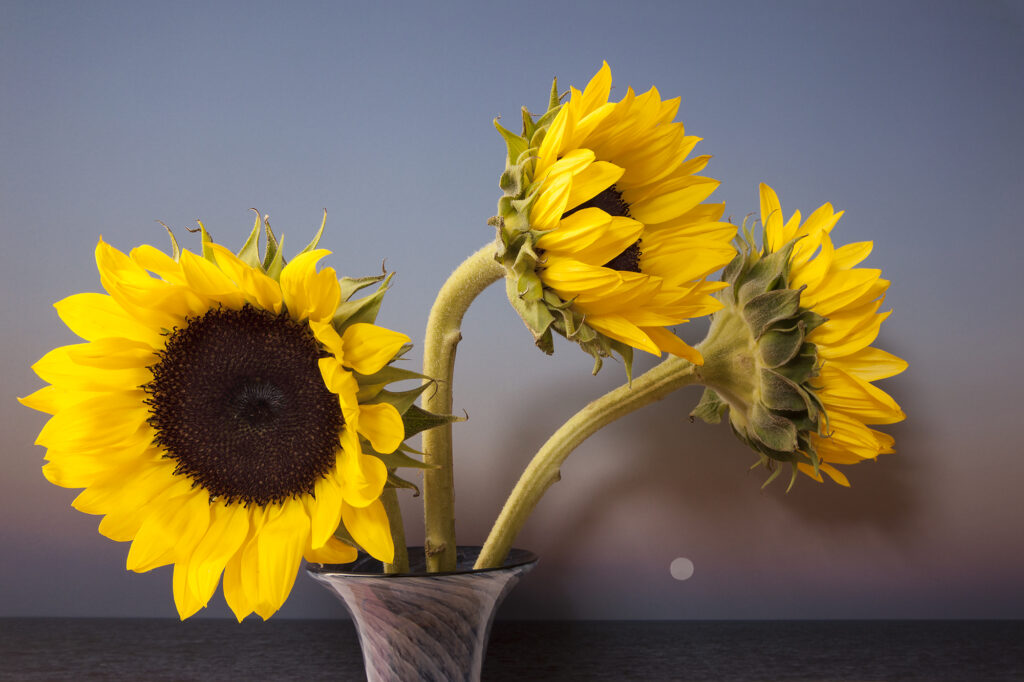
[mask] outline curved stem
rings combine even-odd
[[[470,256],[455,270],[442,287],[431,310],[425,335],[423,374],[436,382],[433,388],[426,391],[423,400],[423,409],[436,414],[449,415],[452,411],[454,364],[457,345],[461,339],[461,321],[471,302],[488,286],[504,277],[505,271],[494,259],[495,247],[489,244]],[[423,432],[422,446],[425,454],[424,461],[436,467],[424,471],[423,494],[427,567],[430,572],[455,570],[456,550],[454,519],[454,491],[452,465],[452,440],[451,423]]]
[[[646,405],[661,399],[679,388],[696,382],[698,368],[688,361],[675,357],[670,357],[629,384],[618,387],[587,405],[561,426],[539,450],[520,478],[505,504],[486,541],[474,568],[493,568],[502,564],[516,536],[547,489],[560,479],[560,466],[572,451],[591,435],[607,424]]]

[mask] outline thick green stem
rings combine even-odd
[[[468,306],[484,289],[504,276],[504,268],[494,260],[495,247],[487,245],[468,258],[455,270],[442,287],[431,310],[425,335],[423,375],[437,382],[424,393],[423,405],[426,410],[438,414],[452,414],[454,364],[457,345],[461,339],[461,323]],[[425,454],[424,461],[437,468],[424,470],[423,487],[427,568],[431,572],[456,570],[456,548],[454,518],[454,490],[452,464],[452,439],[451,424],[424,431],[422,444]]]
[[[382,492],[381,499],[388,519],[395,550],[393,563],[383,565],[386,573],[409,573],[408,553],[405,536],[404,524],[395,488],[386,487]]]
[[[476,564],[476,568],[493,568],[502,564],[524,523],[548,488],[560,479],[560,467],[569,454],[588,437],[607,424],[646,405],[661,399],[677,389],[696,382],[698,369],[691,363],[678,357],[670,357],[632,382],[615,389],[590,403],[571,418],[554,433],[536,454],[520,478],[505,504],[487,539]]]

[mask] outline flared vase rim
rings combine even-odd
[[[333,575],[358,578],[382,578],[386,579],[403,578],[430,578],[446,576],[480,574],[511,570],[522,567],[531,567],[540,559],[536,554],[528,550],[511,548],[504,564],[500,566],[480,569],[470,568],[452,571],[434,572],[421,572],[387,573],[375,571],[351,570],[361,560],[369,557],[361,551],[358,560],[349,564],[326,564],[310,562],[306,566],[307,572],[317,575]],[[456,549],[474,551],[473,560],[482,547],[476,546],[460,546]],[[418,551],[422,553],[424,548],[420,546],[409,546],[410,553]]]

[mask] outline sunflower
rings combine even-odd
[[[700,138],[685,134],[683,123],[674,121],[680,99],[662,100],[656,88],[637,96],[630,87],[621,101],[609,102],[612,75],[606,62],[582,92],[571,87],[569,101],[561,105],[555,85],[548,112],[535,124],[525,112],[523,136],[516,136],[499,127],[510,149],[502,186],[507,194],[499,204],[499,257],[507,269],[510,298],[543,348],[550,350],[550,328],[577,341],[599,361],[612,350],[625,354],[635,348],[657,355],[666,352],[700,363],[701,354],[667,328],[713,312],[721,306],[711,294],[726,285],[705,278],[726,265],[736,255],[731,243],[736,227],[719,221],[724,205],[703,203],[719,185],[718,181],[697,175],[706,165],[710,156],[688,157]]]
[[[131,542],[126,568],[140,572],[173,563],[173,597],[182,620],[207,605],[223,573],[224,597],[239,621],[254,611],[266,620],[281,607],[290,592],[301,560],[339,564],[356,559],[354,542],[378,559],[391,562],[394,549],[380,495],[390,472],[376,453],[394,453],[405,437],[401,413],[383,398],[381,369],[395,376],[388,364],[405,348],[409,337],[371,324],[386,286],[386,277],[340,281],[332,267],[316,268],[329,251],[310,246],[286,265],[268,223],[266,259],[257,258],[260,219],[239,256],[213,241],[203,228],[203,254],[175,248],[172,256],[146,244],[124,254],[100,239],[95,254],[104,294],[80,292],[54,304],[62,321],[86,342],[55,348],[32,367],[48,385],[20,401],[51,416],[35,442],[47,449],[44,477],[58,486],[86,489],[72,501],[76,510],[104,516],[98,530],[109,539]],[[356,290],[385,279],[372,297],[348,301]]]
[[[761,221],[764,227],[763,250],[757,252],[748,233],[743,252],[724,272],[732,287],[724,293],[725,309],[715,314],[707,340],[700,346],[709,360],[702,369],[709,389],[694,414],[712,422],[728,411],[735,433],[762,454],[762,462],[788,461],[798,470],[821,482],[823,472],[842,486],[850,485],[845,475],[833,465],[846,465],[894,452],[894,438],[870,426],[896,423],[906,417],[894,399],[871,382],[896,375],[908,367],[905,361],[872,345],[890,312],[879,313],[889,282],[881,278],[881,270],[856,267],[872,252],[871,241],[835,247],[830,233],[842,215],[826,202],[802,222],[799,211],[784,221],[779,199],[770,186],[760,184]]]

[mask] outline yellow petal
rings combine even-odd
[[[387,478],[387,469],[383,462],[375,457],[363,454],[353,429],[347,427],[341,436],[342,452],[340,456],[337,478],[345,501],[354,506],[366,506],[379,498]]]
[[[187,578],[188,570],[186,564],[178,563],[174,565],[172,580],[172,588],[175,606],[182,621],[193,615],[206,605],[191,590]]]
[[[572,177],[572,182],[566,203],[563,211],[572,209],[593,198],[603,191],[614,185],[617,180],[622,177],[624,169],[614,164],[604,161],[596,161]]]
[[[637,219],[647,224],[653,224],[667,221],[682,215],[695,207],[712,194],[719,184],[717,181],[708,181],[657,196],[630,206],[630,213]]]
[[[244,618],[253,612],[253,605],[248,598],[242,585],[242,552],[237,552],[228,562],[224,570],[223,589],[225,600],[238,622],[242,622]]]
[[[394,559],[394,545],[387,516],[382,503],[378,500],[364,507],[355,507],[344,503],[342,510],[342,517],[345,527],[356,542],[368,553],[375,558],[386,563],[391,563]]]
[[[366,323],[356,323],[349,326],[342,336],[344,355],[343,363],[360,374],[368,375],[377,372],[391,361],[402,347],[410,342],[410,338],[404,334]]]
[[[359,434],[367,438],[375,451],[382,454],[386,454],[394,452],[404,439],[404,427],[401,416],[398,411],[393,405],[386,403],[366,404],[360,406],[360,415],[357,428]]]
[[[245,302],[245,298],[237,285],[212,262],[185,250],[180,254],[180,264],[189,286],[198,293],[231,309],[240,309]]]
[[[562,215],[565,211],[572,183],[572,176],[568,174],[549,175],[545,180],[540,193],[530,210],[530,226],[537,230],[551,230],[557,228]]]
[[[593,112],[608,102],[612,81],[611,71],[607,61],[603,61],[602,66],[589,82],[578,99],[578,110],[581,118]]]
[[[614,339],[618,340],[631,346],[660,357],[661,350],[648,334],[635,325],[618,316],[594,316],[586,318],[587,323],[595,329]]]
[[[338,528],[341,520],[342,490],[333,473],[318,479],[314,485],[314,497],[307,502],[311,521],[311,536],[310,543],[312,548],[319,548],[323,546]]]
[[[646,327],[642,329],[657,345],[661,350],[688,360],[696,365],[703,366],[703,358],[699,351],[687,344],[672,332],[663,327]]]
[[[145,572],[157,567],[171,563],[180,557],[186,557],[205,532],[209,521],[208,493],[200,489],[192,491],[190,481],[179,476],[179,481],[162,493],[141,512],[145,518],[134,538],[126,562],[127,569],[138,572]]]
[[[74,359],[73,352],[91,344],[82,344],[74,346],[63,346],[51,350],[31,367],[40,378],[51,384],[83,391],[129,391],[137,388],[152,380],[152,372],[144,365],[138,365],[133,367],[101,369],[80,364]],[[152,365],[160,359],[150,350],[145,355]]]
[[[317,549],[313,549],[308,546],[303,556],[308,562],[327,564],[340,564],[349,563],[355,561],[358,556],[358,551],[353,547],[331,536],[323,546]]]
[[[872,347],[867,347],[855,353],[846,356],[835,361],[843,370],[866,381],[875,381],[896,375],[904,371],[908,365],[906,361],[892,354],[880,349]]]
[[[66,449],[74,447],[91,449],[103,445],[114,446],[136,435],[141,425],[149,419],[150,413],[147,405],[143,404],[146,395],[140,390],[121,392],[110,392],[91,397],[53,415],[41,430],[35,443],[50,448]]]
[[[268,516],[268,520],[257,536],[258,544],[258,577],[260,600],[257,604],[257,612],[265,621],[283,605],[294,583],[309,534],[309,520],[301,503],[295,499],[284,502],[280,514]]]
[[[249,528],[249,512],[242,504],[229,505],[219,501],[210,506],[210,521],[208,529],[191,554],[188,564],[188,583],[191,593],[206,607],[215,590],[227,563],[240,549],[246,538]]]
[[[126,313],[110,296],[96,293],[80,293],[68,297],[54,304],[60,318],[75,334],[89,341],[111,337],[122,337],[145,343],[157,349],[164,347],[164,340],[159,329],[141,323]]]
[[[340,297],[340,286],[333,268],[324,268],[321,272],[316,271],[317,262],[331,252],[324,249],[316,249],[299,255],[285,266],[281,273],[280,284],[285,304],[293,320],[299,321],[309,318],[321,322],[329,320],[336,310]]]
[[[248,300],[257,307],[278,314],[281,310],[283,301],[281,289],[278,283],[258,269],[251,267],[243,262],[228,249],[218,244],[210,244],[218,265],[224,273],[238,285]]]
[[[621,284],[622,278],[617,272],[608,268],[586,264],[572,259],[562,258],[557,259],[553,258],[540,274],[543,281],[552,288],[569,295],[562,297],[567,300],[577,293],[588,291],[593,291],[599,294],[609,292]]]
[[[571,254],[592,244],[604,235],[611,221],[612,217],[601,209],[591,207],[579,210],[566,217],[562,218],[557,228],[540,236],[535,242],[535,246],[546,251],[558,252]]]
[[[764,238],[770,252],[775,252],[781,249],[785,242],[783,231],[783,221],[781,205],[775,191],[765,183],[761,183],[759,187],[760,193],[760,206],[761,220],[764,227]]]

